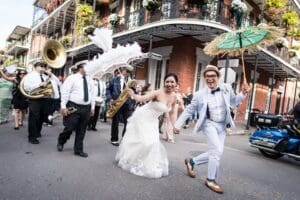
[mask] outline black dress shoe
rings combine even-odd
[[[57,149],[59,152],[63,151],[63,147],[65,147],[63,145],[58,143],[57,145]]]
[[[29,143],[34,144],[39,144],[40,143],[39,140],[35,139],[29,139]]]
[[[119,143],[116,141],[111,141],[111,144],[115,146],[119,146]]]
[[[97,131],[97,129],[93,127],[92,126],[91,130],[96,131]]]
[[[88,154],[84,152],[74,152],[74,154],[81,157],[86,157],[84,158],[88,157]]]
[[[93,129],[91,127],[87,127],[88,132],[89,131]]]
[[[19,130],[19,127],[14,127],[15,130]]]

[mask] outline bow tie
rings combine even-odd
[[[219,92],[220,90],[219,86],[217,89],[216,87],[216,89],[211,91],[211,94],[214,94],[215,92]]]

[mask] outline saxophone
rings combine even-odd
[[[120,94],[118,98],[116,99],[114,104],[112,104],[110,108],[107,111],[107,117],[109,118],[113,118],[114,116],[123,105],[126,101],[128,98],[128,90],[131,88],[136,86],[137,85],[137,81],[134,79],[127,82],[126,86]]]

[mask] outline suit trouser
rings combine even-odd
[[[28,130],[29,134],[28,136],[29,140],[34,139],[41,136],[42,125],[44,121],[48,121],[47,120],[49,105],[49,99],[43,98],[39,99],[30,99],[29,102],[29,111],[28,126]]]
[[[208,173],[207,178],[211,180],[215,180],[217,177],[219,169],[220,161],[221,157],[223,153],[225,137],[226,137],[226,127],[225,123],[217,123],[210,120],[205,120],[204,124],[203,125],[203,129],[202,129],[207,141],[208,145],[208,151],[197,156],[193,158],[194,163],[198,165],[201,164],[209,162],[208,163]]]
[[[126,131],[127,121],[128,117],[132,114],[132,112],[129,108],[129,105],[126,104],[125,103],[115,115],[112,119],[111,134],[111,142],[118,141],[119,130],[119,126],[120,118],[123,117],[124,129],[123,127],[122,136],[123,137]]]
[[[82,152],[83,150],[83,142],[85,135],[86,129],[90,114],[91,109],[91,105],[79,105],[71,102],[67,102],[67,107],[73,107],[77,109],[77,111],[63,118],[63,124],[65,127],[62,133],[61,132],[58,138],[58,143],[62,145],[64,145],[70,137],[72,133],[72,131],[76,131],[74,147],[74,152]]]
[[[95,106],[94,115],[90,117],[88,124],[88,127],[95,128],[99,117],[100,110],[100,106]]]

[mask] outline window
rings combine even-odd
[[[139,14],[141,6],[141,1],[139,0],[135,0],[133,1],[132,1],[130,9],[129,19],[128,26],[129,30],[131,28],[137,27],[139,24]]]
[[[155,89],[156,89],[160,88],[161,82],[162,66],[162,61],[157,61],[157,65],[155,79]]]
[[[170,18],[171,8],[171,2],[170,2],[166,1],[168,2],[163,2],[162,6],[161,10],[162,8],[162,14],[163,12],[162,16],[162,19],[168,19]]]
[[[196,84],[195,91],[198,91],[200,87],[201,76],[202,64],[202,62],[201,64],[199,61],[197,70],[196,75]]]

